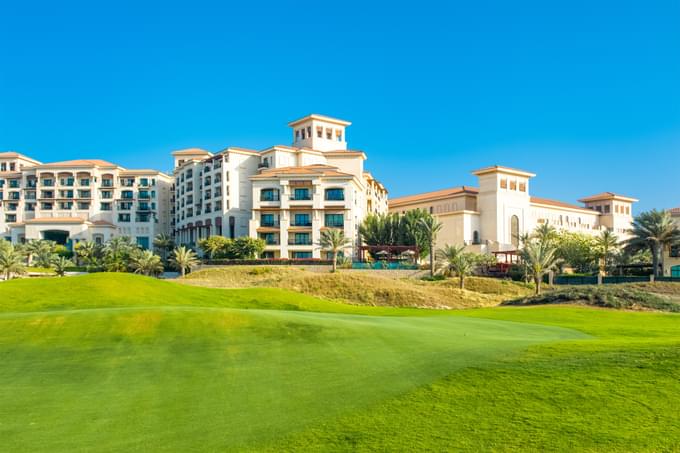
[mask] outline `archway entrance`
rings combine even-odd
[[[42,236],[43,234],[43,239],[53,241],[60,245],[66,245],[69,241],[69,232],[61,230],[46,230],[48,231],[43,231]]]

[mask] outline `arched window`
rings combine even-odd
[[[473,232],[473,244],[479,244],[480,242],[479,236],[479,232],[476,230],[474,231]]]
[[[515,215],[513,215],[510,220],[510,225],[511,241],[512,245],[517,246],[515,247],[519,246],[519,236],[520,238],[519,229],[519,218]]]

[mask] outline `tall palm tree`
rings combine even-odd
[[[67,268],[73,266],[73,262],[66,258],[62,256],[55,256],[52,262],[52,266],[55,272],[58,276],[63,277],[65,274]]]
[[[0,250],[0,273],[4,274],[5,280],[9,280],[13,274],[23,274],[25,270],[24,260],[22,254],[18,252],[12,246],[8,247],[4,246]]]
[[[171,256],[170,262],[178,269],[182,277],[185,277],[186,270],[190,270],[199,263],[198,258],[194,251],[183,246],[175,248]]]
[[[535,228],[534,232],[531,236],[537,239],[541,242],[548,244],[549,243],[553,243],[557,240],[558,236],[557,230],[552,226],[547,223],[543,223]]]
[[[163,272],[164,268],[160,257],[149,250],[144,250],[133,254],[131,258],[130,266],[133,270],[136,273],[148,276],[158,276]]]
[[[339,252],[343,250],[351,245],[351,240],[345,236],[343,231],[340,229],[333,228],[324,230],[321,233],[319,244],[322,249],[332,253],[332,272],[337,272],[337,259]]]
[[[163,261],[166,261],[168,252],[174,248],[174,241],[171,236],[164,233],[160,233],[155,237],[153,241],[153,245],[156,249],[160,251]]]
[[[559,264],[560,260],[556,255],[557,248],[549,242],[545,242],[540,239],[534,239],[524,245],[520,252],[522,258],[525,263],[530,274],[533,278],[535,283],[535,294],[538,295],[541,293],[541,286],[544,275],[550,271],[556,269]]]
[[[654,276],[659,277],[659,267],[663,260],[663,252],[666,248],[680,243],[680,230],[673,220],[669,212],[654,209],[640,214],[634,218],[630,232],[632,237],[626,242],[626,248],[632,252],[647,248],[651,251]]]
[[[460,289],[464,289],[464,280],[466,276],[471,274],[477,262],[476,258],[474,254],[465,252],[465,245],[457,246],[448,244],[437,251],[437,260],[441,269],[459,277],[459,281]]]
[[[602,264],[604,273],[606,275],[608,267],[608,259],[615,253],[619,246],[619,238],[611,231],[607,229],[602,232],[596,239],[597,252]]]
[[[428,214],[428,216],[421,218],[418,223],[419,224],[420,232],[424,238],[423,243],[429,247],[430,272],[430,276],[433,277],[435,272],[435,245],[438,232],[442,229],[443,225],[432,216]]]

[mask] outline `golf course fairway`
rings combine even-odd
[[[396,445],[385,444],[384,428],[370,427],[390,418],[380,410],[433,388],[460,374],[462,380],[475,374],[476,386],[492,390],[498,382],[486,378],[509,364],[521,364],[529,351],[551,351],[588,344],[592,355],[597,332],[579,331],[577,322],[561,327],[561,313],[595,313],[586,309],[552,310],[555,318],[542,325],[537,318],[522,322],[522,309],[494,309],[429,315],[423,310],[375,309],[372,315],[370,307],[348,307],[338,304],[278,290],[259,290],[263,293],[196,288],[130,275],[103,274],[63,279],[25,280],[0,284],[0,436],[5,451],[215,451],[276,449],[398,449]],[[435,398],[400,419],[425,421],[444,406],[461,416],[476,413],[456,400]],[[488,420],[468,420],[470,426],[443,419],[435,422],[454,433],[494,419],[492,410]],[[448,442],[437,443],[437,433],[424,430],[410,434],[421,438],[423,448],[447,447]],[[505,391],[513,390],[507,374],[494,379],[505,380]],[[351,427],[357,439],[337,435]],[[257,307],[258,296],[263,299],[264,309]],[[470,450],[482,444],[471,440]],[[360,444],[364,434],[371,443]],[[528,308],[524,313],[541,313]]]

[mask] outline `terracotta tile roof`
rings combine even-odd
[[[473,187],[465,186],[459,186],[461,187],[456,187],[418,194],[389,199],[388,204],[390,207],[399,206],[422,202],[438,200],[460,195],[463,194],[470,194],[474,195],[478,194],[478,189]]]
[[[174,151],[171,153],[173,156],[182,155],[208,155],[212,154],[208,151],[203,149],[197,148],[186,148],[188,149],[183,149]]]
[[[676,207],[669,210],[672,216],[680,216],[680,207]]]
[[[317,114],[311,114],[306,116],[288,123],[288,126],[294,126],[299,123],[314,119],[328,122],[338,124],[343,126],[347,126],[351,125],[351,122],[323,115]]]
[[[624,201],[636,202],[640,200],[629,197],[611,192],[604,192],[591,196],[579,199],[578,201],[582,202],[586,202],[602,200],[616,199],[620,199]]]
[[[5,152],[0,152],[0,158],[14,158],[14,159],[18,158],[33,162],[37,164],[40,164],[40,162],[27,156],[23,155],[23,154],[12,151],[9,151]]]
[[[69,223],[78,224],[85,223],[86,220],[82,218],[72,217],[59,217],[51,218],[37,218],[25,220],[24,223],[29,224],[55,223]]]
[[[544,198],[534,197],[530,197],[530,202],[536,204],[551,206],[561,208],[574,209],[578,210],[585,211],[592,214],[599,215],[599,212],[584,207],[563,202]]]
[[[102,220],[97,220],[90,222],[92,225],[99,226],[115,227],[115,225],[109,222]]]
[[[317,165],[299,166],[285,167],[262,170],[261,173],[250,178],[264,179],[275,176],[296,175],[316,175],[329,177],[333,176],[352,177],[354,176],[350,174],[341,172],[336,167],[318,164]]]
[[[78,160],[72,160],[42,164],[38,166],[42,168],[47,167],[117,167],[117,165],[104,160],[96,159],[82,159]]]
[[[523,176],[528,177],[532,177],[537,176],[533,173],[522,170],[512,168],[504,166],[494,165],[493,166],[485,167],[481,169],[473,171],[472,174],[479,176],[488,173],[497,172],[501,172]]]

